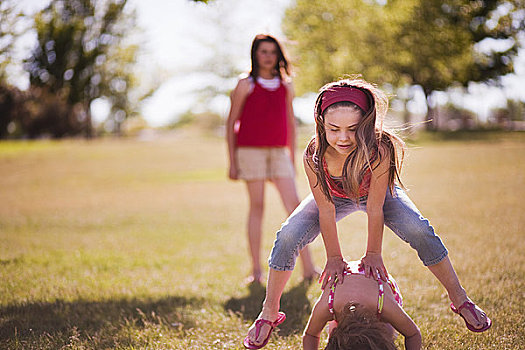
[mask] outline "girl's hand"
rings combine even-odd
[[[229,173],[229,178],[232,180],[237,180],[238,178],[238,170],[236,166],[230,166]]]
[[[331,257],[328,257],[326,265],[324,270],[319,279],[320,284],[322,280],[322,286],[320,287],[324,290],[326,286],[331,287],[334,282],[336,277],[338,278],[338,282],[343,283],[344,279],[344,271],[347,267],[347,263],[342,256],[335,256]]]
[[[364,269],[365,274],[366,278],[372,276],[376,281],[380,275],[380,278],[384,281],[388,281],[388,274],[383,262],[381,254],[377,253],[367,252],[361,259],[359,266]]]

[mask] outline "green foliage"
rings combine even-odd
[[[178,119],[166,127],[168,129],[177,129],[185,127],[193,128],[213,134],[218,132],[221,127],[224,126],[224,121],[222,117],[216,113],[210,112],[194,113],[190,111],[187,111],[177,118]]]
[[[522,126],[517,128],[523,130],[525,127],[525,102],[521,101],[513,100],[507,100],[507,106],[503,108],[498,108],[492,111],[492,121],[504,128],[508,130],[516,129],[515,125],[520,125]]]
[[[468,109],[462,108],[452,103],[448,103],[443,106],[440,106],[439,111],[440,116],[439,117],[440,123],[444,122],[447,124],[445,129],[450,130],[456,130],[461,129],[465,130],[470,129],[474,129],[476,126],[476,114]]]
[[[12,63],[14,51],[14,43],[21,33],[23,29],[19,20],[23,17],[22,13],[17,10],[15,6],[15,1],[11,0],[1,0],[0,3],[0,84],[6,83],[7,75],[6,68]]]
[[[523,10],[523,5],[509,1],[417,1],[409,12],[411,19],[400,23],[399,30],[393,38],[404,60],[395,53],[390,59],[392,63],[391,67],[409,79],[408,83],[420,85],[427,96],[436,90],[444,90],[454,83],[459,83],[465,86],[472,81],[488,81],[513,71],[512,60],[516,55],[519,47],[518,34],[524,28],[524,19],[517,16],[519,10]],[[483,51],[479,45],[487,39],[507,40],[508,48],[498,51],[491,49]]]
[[[336,2],[325,0],[299,0],[286,13],[283,26],[287,35],[295,44],[295,56],[299,71],[297,82],[298,92],[314,91],[327,82],[340,78],[344,74],[361,74],[367,79],[380,84],[388,84],[399,87],[406,85],[420,85],[428,98],[435,90],[445,90],[453,84],[467,85],[470,81],[493,81],[502,75],[513,72],[512,62],[520,46],[518,34],[525,29],[524,6],[521,1],[411,0],[391,0],[384,4],[373,1],[356,0]],[[506,45],[503,49],[485,48],[491,39],[504,41]]]
[[[132,30],[135,26],[135,13],[125,11],[127,0],[75,0],[71,1],[53,0],[50,5],[35,15],[35,26],[39,43],[26,63],[26,68],[30,74],[31,85],[40,87],[57,96],[71,108],[70,115],[63,118],[77,118],[83,125],[88,137],[91,133],[90,103],[97,98],[106,97],[112,104],[112,115],[118,124],[134,113],[137,107],[130,102],[130,93],[138,83],[132,72],[138,50],[138,45],[127,41]]]
[[[503,141],[508,142],[519,142],[524,139],[525,135],[524,131],[515,131],[513,132],[505,131],[501,127],[493,126],[489,127],[472,129],[462,129],[454,131],[423,131],[414,135],[407,137],[407,143],[411,145],[415,145],[419,146],[439,143],[440,144],[444,144],[445,142],[456,143],[460,142],[466,144],[475,144],[479,142],[491,143],[495,145]]]
[[[484,81],[512,72],[512,59],[517,53],[519,46],[517,36],[524,27],[525,19],[518,17],[518,11],[524,8],[518,2],[500,1],[425,1],[419,0],[389,1],[384,5],[371,1],[356,0],[340,2],[301,0],[285,14],[284,27],[288,37],[295,42],[296,58],[301,72],[299,79],[300,92],[316,90],[319,86],[344,74],[362,73],[366,78],[379,83],[401,85],[405,83],[421,85],[426,93],[445,89],[456,81],[464,85],[470,81]],[[481,52],[474,46],[487,38],[508,40],[508,48],[500,51]],[[497,16],[496,10],[503,13]]]
[[[507,106],[508,116],[510,120],[519,121],[525,121],[525,102],[511,99],[507,100]]]
[[[17,109],[19,97],[21,93],[17,88],[11,87],[5,84],[0,82],[0,139],[4,139],[10,134],[9,129],[15,119],[15,115],[18,113]]]
[[[196,116],[195,118],[195,114],[190,111],[186,111],[186,112],[179,116],[175,122],[171,123],[168,127],[169,129],[173,128],[174,129],[188,125],[190,125],[195,122]]]
[[[44,137],[59,138],[78,135],[85,130],[85,124],[82,118],[85,115],[79,105],[72,107],[60,96],[50,93],[47,89],[39,87],[32,87],[27,91],[21,91],[17,88],[9,85],[0,84],[0,139],[13,138],[31,138]]]
[[[80,134],[86,130],[85,117],[85,112],[81,109],[80,105],[71,106],[61,97],[51,93],[47,89],[38,87],[32,87],[29,92],[25,94],[25,100],[22,102],[24,107],[29,113],[24,114],[17,122],[26,137],[32,138],[43,137],[59,138],[66,137],[72,137]]]

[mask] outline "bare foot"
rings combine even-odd
[[[245,284],[257,284],[262,285],[264,281],[262,274],[253,274],[245,279]]]

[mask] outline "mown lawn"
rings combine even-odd
[[[240,349],[248,326],[257,315],[264,293],[262,288],[250,288],[242,282],[249,272],[245,233],[247,198],[244,184],[226,179],[226,148],[222,139],[189,132],[182,132],[148,141],[133,140],[0,142],[0,349]],[[432,142],[412,146],[407,157],[403,177],[412,198],[431,221],[448,247],[459,277],[473,299],[487,311],[494,322],[492,329],[484,334],[469,333],[461,319],[450,311],[444,290],[408,246],[387,230],[383,249],[386,266],[396,278],[404,293],[406,309],[422,330],[425,349],[525,349],[525,257],[525,137],[501,137],[487,140]],[[286,288],[282,304],[288,318],[266,349],[300,349],[301,333],[319,289],[318,284],[303,284],[298,270]],[[364,214],[356,214],[339,223],[341,241],[347,259],[358,259],[364,251],[366,235]],[[264,228],[264,250],[269,253],[276,230],[286,215],[275,190],[268,186]],[[312,246],[317,265],[324,266],[324,251],[319,238]],[[299,193],[303,198],[308,191],[302,168],[298,166]]]

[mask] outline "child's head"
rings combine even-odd
[[[327,129],[326,116],[340,109],[344,109],[348,110],[348,115],[353,114],[359,116],[355,131],[355,137],[357,145],[360,145],[360,141],[366,144],[376,140],[377,134],[382,132],[384,118],[388,109],[388,99],[384,93],[373,85],[361,79],[346,79],[327,84],[321,88],[315,104],[315,115],[318,144],[324,143],[328,146],[326,138]]]
[[[329,340],[325,350],[393,350],[398,348],[395,345],[393,336],[387,325],[379,320],[375,314],[371,312],[367,312],[361,305],[348,303],[345,307],[337,327],[331,332]]]
[[[260,68],[265,67],[273,70],[273,74],[282,78],[283,73],[289,76],[289,71],[288,62],[278,41],[272,36],[264,34],[259,34],[253,39],[251,50],[251,62],[252,66],[250,74],[254,79],[258,77]]]
[[[330,147],[339,153],[347,156],[345,164],[343,168],[344,188],[346,192],[357,197],[359,192],[359,187],[364,175],[368,169],[372,170],[372,163],[381,158],[380,147],[390,155],[393,164],[389,176],[389,186],[392,192],[396,178],[400,183],[399,177],[402,155],[398,156],[397,148],[403,149],[404,143],[391,132],[383,129],[383,122],[388,109],[388,98],[380,89],[360,78],[346,79],[330,83],[321,88],[315,104],[316,140],[310,144],[309,153],[315,153],[315,158],[321,162],[326,152]],[[330,200],[330,193],[322,168],[316,167],[319,180],[324,193]]]

